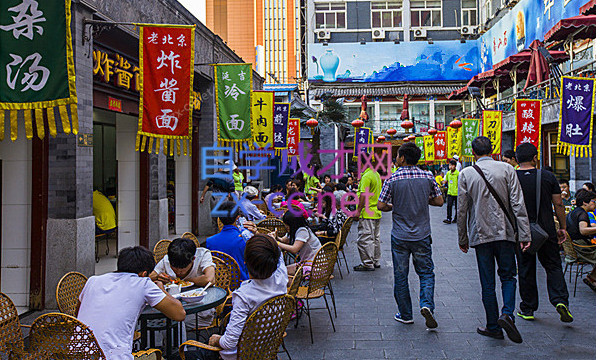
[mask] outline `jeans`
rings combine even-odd
[[[519,283],[521,300],[520,307],[521,311],[530,311],[535,312],[538,308],[539,302],[538,291],[536,281],[536,256],[546,271],[547,285],[547,289],[550,302],[555,307],[559,302],[568,305],[569,296],[561,265],[561,261],[559,253],[559,247],[557,243],[548,239],[540,248],[537,253],[537,256],[522,252],[519,267]]]
[[[478,245],[475,249],[482,291],[482,301],[485,309],[487,321],[487,328],[492,331],[501,331],[501,327],[497,323],[499,316],[498,304],[495,289],[496,285],[495,274],[495,260],[498,267],[497,273],[501,282],[501,288],[504,305],[501,310],[502,314],[509,314],[513,320],[513,312],[515,308],[516,286],[516,266],[515,249],[516,243],[509,241],[497,241]]]
[[[447,195],[447,219],[450,220],[455,220],[457,217],[457,196],[451,195]],[[455,218],[452,218],[452,209],[455,204]]]
[[[430,236],[422,240],[416,241],[407,241],[399,240],[392,236],[392,255],[394,274],[394,296],[398,306],[399,312],[403,320],[409,320],[413,318],[411,301],[408,281],[410,253],[412,255],[414,268],[419,277],[420,283],[420,307],[428,307],[433,313],[435,308],[434,301],[434,292],[435,280],[434,267],[431,248],[432,240]]]

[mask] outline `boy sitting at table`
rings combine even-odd
[[[155,281],[160,281],[167,284],[174,280],[178,279],[190,282],[197,286],[206,286],[209,282],[213,282],[215,278],[215,265],[212,259],[211,252],[205,248],[197,248],[194,242],[189,239],[177,238],[171,242],[168,248],[168,253],[155,267],[154,271],[150,274],[150,278]],[[198,323],[193,315],[187,317],[186,322],[187,329],[192,329],[198,327],[211,325],[215,312],[214,308],[198,313]]]
[[[143,247],[137,246],[122,249],[118,256],[117,271],[89,278],[80,295],[77,307],[77,318],[91,329],[108,360],[133,360],[132,352],[134,332],[138,318],[146,303],[155,308],[171,319],[177,321],[184,321],[186,314],[181,303],[166,292],[163,283],[159,282],[154,283],[148,276],[155,266],[155,261],[152,253]]]
[[[213,334],[209,340],[209,345],[222,348],[219,354],[223,360],[237,360],[237,344],[248,316],[259,306],[271,298],[287,293],[288,276],[281,252],[274,239],[267,235],[257,234],[246,244],[244,257],[250,277],[250,279],[242,283],[239,289],[232,293],[232,302],[233,306],[228,324],[223,335]],[[203,349],[195,351],[185,351],[185,359],[196,360],[204,360],[217,359],[217,354]]]

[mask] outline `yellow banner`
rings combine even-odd
[[[456,155],[461,157],[462,141],[462,129],[458,128],[456,129],[451,127],[447,127],[447,139],[448,137],[447,146],[447,155],[449,159],[453,158]]]
[[[426,135],[428,136],[424,136],[424,142],[425,162],[433,162],[435,159],[434,138],[432,135]]]
[[[268,143],[273,148],[273,132],[274,128],[273,123],[274,99],[274,92],[260,91],[253,91],[252,94],[251,106],[252,116],[252,147],[265,148]]]
[[[490,110],[483,110],[483,120],[482,131],[483,135],[490,139],[493,151],[492,152],[493,155],[497,154],[497,155],[501,154],[502,130],[502,111]]]

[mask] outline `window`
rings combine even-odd
[[[442,25],[441,6],[441,1],[435,0],[412,0],[411,3],[411,19],[412,27],[439,27]]]
[[[461,10],[462,17],[461,22],[462,26],[474,26],[478,25],[477,12],[477,4],[476,0],[462,0],[462,12]]]
[[[371,6],[372,28],[402,28],[402,1],[382,1],[380,2],[372,2]]]
[[[346,27],[346,3],[316,3],[315,7],[316,29],[342,29]]]

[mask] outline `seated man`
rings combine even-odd
[[[258,197],[258,191],[255,187],[251,186],[247,186],[244,190],[245,195],[246,194],[245,198],[240,200],[241,207],[245,217],[249,221],[258,221],[266,218],[266,216],[256,205],[251,202]]]
[[[235,224],[239,217],[239,211],[234,202],[225,202],[221,205],[219,210],[228,214],[227,216],[218,216],[223,225],[224,225],[220,233],[207,238],[206,243],[206,248],[212,251],[219,251],[227,254],[234,258],[238,264],[241,275],[241,280],[248,280],[249,277],[244,258],[244,254],[246,243],[239,228]]]
[[[96,189],[93,193],[93,215],[95,216],[96,230],[96,235],[110,233],[116,230],[116,218],[115,211],[111,203],[106,196]]]
[[[121,250],[118,257],[116,272],[90,277],[80,295],[77,307],[77,318],[92,330],[100,346],[108,359],[133,359],[132,352],[134,332],[138,318],[146,303],[162,312],[171,319],[177,321],[183,321],[186,315],[181,303],[166,292],[163,283],[159,282],[154,283],[147,275],[152,272],[155,265],[153,254],[148,250],[142,247],[129,247]]]
[[[288,276],[281,252],[276,243],[269,235],[257,234],[246,245],[244,255],[250,279],[242,283],[241,287],[232,293],[232,309],[229,322],[223,335],[212,335],[209,341],[209,345],[216,346],[224,349],[218,354],[225,360],[237,360],[236,348],[245,323],[248,317],[257,307],[273,297],[287,293]],[[199,350],[199,351],[186,351],[186,359],[204,360],[215,358],[211,352]]]
[[[591,273],[583,280],[592,290],[596,291],[596,247],[592,247],[591,239],[596,235],[596,227],[591,227],[588,212],[593,212],[596,208],[596,193],[581,188],[576,194],[577,207],[566,216],[567,231],[573,242],[582,247],[574,247],[580,261],[592,264],[594,267]]]
[[[193,240],[178,238],[171,242],[168,248],[168,253],[155,267],[154,271],[150,274],[150,278],[155,281],[157,280],[165,283],[169,283],[173,280],[178,279],[189,281],[193,283],[197,286],[206,286],[209,282],[213,282],[215,278],[215,265],[213,262],[211,252],[205,248],[197,248]],[[198,324],[195,320],[195,316],[189,316],[186,320],[187,328],[191,329],[197,326],[206,326],[211,324],[216,310],[212,309],[198,313]]]

